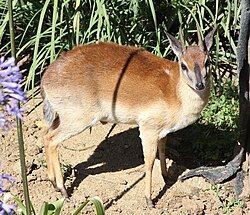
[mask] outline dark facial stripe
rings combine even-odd
[[[195,61],[194,70],[197,83],[202,83],[202,78],[201,71],[199,66]]]

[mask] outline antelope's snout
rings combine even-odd
[[[206,83],[204,82],[206,82],[205,78],[203,76],[199,65],[197,65],[199,64],[195,62],[194,67],[195,81],[196,85],[195,83],[195,89],[199,91],[200,91],[204,90],[206,86],[205,87]]]
[[[195,87],[195,89],[201,91],[205,89],[205,85],[204,84],[200,82],[201,83],[197,83]]]

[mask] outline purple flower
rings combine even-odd
[[[15,180],[15,178],[10,175],[6,174],[1,174],[0,177],[0,196],[2,196],[2,193],[7,191],[7,189],[3,187],[3,180],[5,180],[10,183],[14,182]]]
[[[10,119],[10,116],[14,115],[20,119],[22,119],[22,113],[24,110],[23,108],[19,108],[18,102],[25,103],[26,101],[26,96],[22,89],[21,85],[19,83],[21,80],[22,76],[20,72],[19,71],[19,66],[15,66],[15,58],[13,57],[10,58],[5,61],[5,57],[1,57],[0,60],[0,126],[1,126],[3,130],[8,130],[9,126],[13,124],[11,123]]]
[[[0,202],[0,215],[7,215],[5,214],[10,215],[14,214],[13,211],[14,208],[16,208],[16,206],[11,204],[3,203],[5,202]]]
[[[11,215],[13,214],[13,210],[16,206],[17,205],[9,204],[5,202],[0,201],[0,215],[7,215],[5,214]],[[10,183],[13,183],[11,182],[15,181],[14,177],[10,176],[12,175],[5,174],[1,174],[0,177],[0,198],[3,194],[3,193],[8,191],[7,189],[3,187],[3,180],[5,180]]]

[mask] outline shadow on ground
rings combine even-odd
[[[141,143],[140,141],[138,128],[133,128],[115,135],[106,139],[100,143],[92,155],[86,160],[88,161],[77,164],[74,168],[76,172],[76,178],[71,187],[78,187],[81,182],[89,175],[94,175],[107,172],[114,172],[128,169],[136,167],[143,164],[143,155]]]
[[[191,169],[201,166],[213,166],[220,165],[224,162],[230,160],[235,142],[234,139],[237,135],[235,133],[228,131],[221,131],[210,125],[195,124],[177,132],[169,135],[166,151],[166,157],[174,161],[172,166],[168,169],[169,175],[169,182],[162,190],[154,200],[156,202],[163,196],[167,189],[173,185],[178,179],[178,177],[186,168]],[[82,181],[89,175],[94,175],[107,172],[114,172],[128,169],[136,167],[144,163],[142,148],[138,128],[133,128],[110,137],[101,142],[93,153],[86,162],[79,163],[74,168],[76,172],[76,178],[68,192],[72,194],[73,188],[77,188]],[[143,179],[144,176],[140,178],[130,188]],[[123,194],[117,198],[121,198]]]

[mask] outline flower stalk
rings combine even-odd
[[[17,115],[16,119],[17,123],[17,131],[18,137],[19,149],[21,168],[21,172],[22,176],[24,193],[24,197],[26,208],[26,213],[27,215],[31,215],[31,208],[29,194],[27,177],[26,166],[24,149],[24,145],[22,127],[21,118]],[[12,4],[12,0],[8,0],[9,23],[10,34],[11,46],[11,52],[13,57],[16,58],[15,38],[14,32],[13,15]],[[20,109],[20,102],[17,103],[18,109]]]

